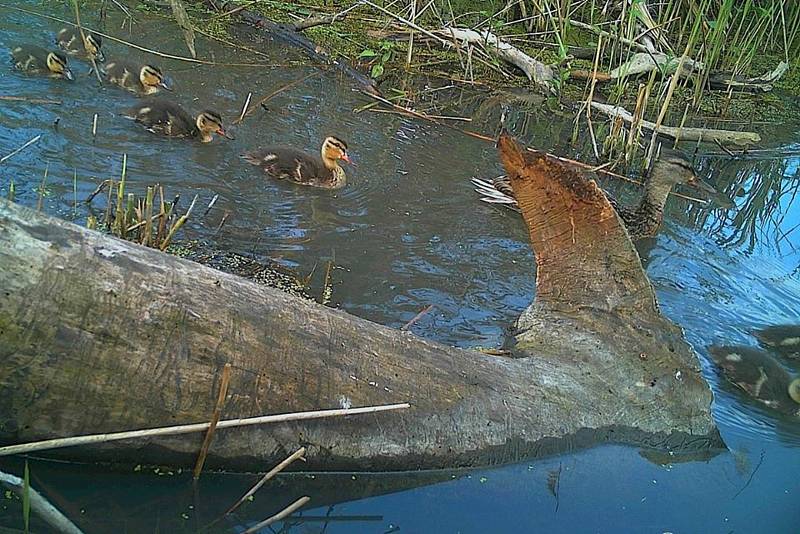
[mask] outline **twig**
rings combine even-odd
[[[263,478],[249,490],[232,506],[225,512],[225,516],[232,513],[251,496],[255,494],[264,484],[296,460],[302,458],[306,451],[305,447],[302,447],[296,451],[277,465],[262,477]]]
[[[109,184],[110,180],[106,179],[100,183],[97,187],[84,201],[86,204],[90,204],[96,196],[102,192]]]
[[[216,236],[226,222],[230,215],[230,211],[225,211],[222,218],[213,235]]]
[[[34,143],[38,142],[41,138],[41,134],[36,136],[28,141],[23,145],[4,157],[0,158],[0,164],[4,163],[4,162],[23,150]]]
[[[127,439],[160,436],[176,435],[204,431],[209,427],[209,422],[148,429],[60,438],[0,447],[0,456],[5,456],[79,445],[103,443]],[[382,405],[344,409],[336,409],[320,410],[262,416],[219,421],[217,428],[226,428],[323,418],[381,412],[409,408],[411,404],[405,403]]]
[[[414,317],[403,326],[399,330],[406,331],[425,315],[434,309],[435,305],[432,304],[428,306],[415,315]]]
[[[249,104],[252,97],[252,92],[248,92],[248,94],[244,103],[241,113],[239,117],[234,123],[235,124],[241,123],[248,109]]]
[[[761,452],[759,461],[751,473],[748,479],[742,488],[733,496],[732,500],[737,498],[751,483],[755,475],[761,466],[764,460],[765,454],[765,450],[762,450]]]
[[[196,194],[186,213],[180,217],[170,229],[167,234],[166,238],[160,246],[160,250],[164,251],[168,246],[171,240],[174,235],[183,225],[190,216],[193,209],[198,198]]]
[[[81,24],[79,9],[77,0],[72,0],[72,3],[74,10],[77,28],[81,37],[81,43],[92,65],[92,69],[100,85],[102,83],[94,54],[90,54],[86,48],[86,36],[83,28]],[[95,124],[96,122],[96,114],[95,116]]]
[[[35,512],[55,530],[64,534],[83,534],[83,532],[68,518],[54,506],[37,491],[31,487],[27,487],[28,496],[31,508]],[[23,480],[13,475],[0,471],[0,481],[8,487],[22,499],[22,495],[24,484]]]
[[[314,76],[318,75],[321,71],[315,71],[307,75],[291,82],[277,89],[262,99],[254,106],[242,113],[241,117],[233,122],[234,125],[242,122],[244,118],[252,113],[255,108],[264,106],[263,105],[268,101],[282,92],[291,88]]]
[[[36,98],[31,98],[18,96],[4,95],[0,95],[0,100],[7,101],[19,101],[26,102],[34,104],[50,104],[61,105],[63,101],[46,99]]]
[[[219,197],[219,194],[215,194],[214,196],[208,205],[206,209],[203,214],[204,218],[210,211],[216,203]]]
[[[202,446],[194,469],[193,476],[195,480],[199,479],[213,436],[220,418],[227,395],[231,372],[231,364],[227,362],[223,368],[217,401]]]
[[[243,534],[252,534],[273,523],[281,520],[290,515],[295,511],[310,501],[310,497],[306,496],[303,496],[280,512],[265,520],[247,529]]]

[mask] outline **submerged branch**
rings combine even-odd
[[[722,144],[745,145],[754,144],[761,141],[760,134],[753,132],[745,132],[700,128],[687,128],[664,126],[658,126],[653,122],[641,120],[639,124],[643,128],[675,139],[679,138],[686,141],[718,142]],[[591,107],[613,118],[619,118],[628,123],[634,123],[634,116],[622,107],[591,101]]]

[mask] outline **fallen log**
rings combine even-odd
[[[206,462],[207,467],[243,470],[279,462],[288,452],[305,446],[308,469],[351,470],[396,470],[499,464],[613,441],[677,452],[717,451],[723,446],[710,415],[711,394],[681,330],[659,314],[651,286],[625,230],[596,185],[556,160],[521,150],[505,136],[499,148],[528,225],[537,259],[537,298],[518,321],[513,357],[500,357],[440,345],[190,262],[70,224],[0,199],[0,444],[208,421],[216,403],[218,372],[228,362],[232,368],[225,418],[410,401],[411,409],[368,416],[296,421],[218,431]],[[203,437],[176,435],[94,444],[47,453],[65,459],[126,463],[192,466]]]
[[[521,69],[529,80],[551,92],[554,90],[553,84],[554,76],[552,68],[534,59],[515,47],[501,40],[495,35],[487,30],[480,32],[474,30],[448,27],[443,29],[440,33],[461,44],[467,44],[480,46],[491,52],[501,59]]]
[[[700,128],[662,126],[658,126],[658,133],[674,139],[690,141],[712,142],[727,145],[732,145],[744,146],[761,142],[760,134],[753,132],[746,132]],[[634,121],[633,115],[622,107],[591,101],[591,107],[600,111],[613,118],[619,118],[630,124]],[[638,121],[642,128],[652,131],[656,129],[656,123],[644,120]]]

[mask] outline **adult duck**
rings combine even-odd
[[[645,183],[643,196],[635,207],[623,206],[610,196],[606,195],[611,205],[617,212],[626,227],[631,238],[636,239],[655,236],[663,219],[663,212],[668,196],[675,185],[681,184],[688,185],[705,192],[716,195],[716,190],[697,176],[690,162],[680,151],[669,149],[662,149],[661,154],[655,162],[649,177]],[[491,203],[498,203],[519,211],[509,179],[505,176],[500,176],[491,181],[473,178],[472,182],[476,187],[476,191],[482,195],[481,200]]]
[[[347,144],[342,140],[333,136],[329,136],[324,139],[319,156],[308,154],[292,147],[276,146],[269,146],[246,153],[242,155],[243,159],[254,165],[261,167],[267,175],[277,179],[285,179],[301,185],[330,189],[337,189],[343,187],[346,183],[346,177],[344,169],[339,165],[339,161],[351,162],[347,153]]]

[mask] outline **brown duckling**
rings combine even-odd
[[[712,346],[708,348],[712,358],[721,371],[725,379],[746,393],[755,400],[783,414],[800,416],[800,378],[794,378],[771,356],[765,352],[754,348],[741,346],[731,347]]]
[[[800,325],[775,325],[754,331],[755,336],[763,346],[791,359],[800,361]]]
[[[668,196],[675,185],[680,184],[689,185],[707,193],[717,195],[716,190],[697,176],[690,162],[680,151],[664,148],[654,164],[650,175],[645,184],[644,193],[636,207],[622,206],[608,194],[606,195],[610,203],[614,207],[628,231],[631,238],[636,239],[655,236],[663,219],[663,212]],[[505,176],[501,176],[490,182],[474,178],[473,183],[485,202],[502,204],[519,211],[509,179]]]
[[[113,60],[105,65],[103,69],[103,73],[108,81],[121,87],[131,92],[143,95],[150,95],[158,92],[161,88],[171,90],[171,86],[168,83],[162,71],[157,67],[153,65],[147,64],[142,65],[134,62],[123,60]]]
[[[332,136],[327,136],[322,144],[320,156],[313,156],[291,147],[273,146],[266,147],[241,155],[244,159],[254,165],[260,166],[267,175],[279,179],[286,179],[298,184],[329,189],[337,189],[343,187],[346,183],[346,176],[344,171],[339,165],[339,159],[351,163],[347,153],[347,144],[339,138]]]
[[[84,31],[85,38],[82,40],[80,31],[76,28],[65,27],[58,32],[56,36],[56,42],[58,46],[68,54],[82,57],[93,58],[100,62],[104,61],[104,56],[101,49],[102,43],[102,38],[97,34],[88,31]]]
[[[194,118],[177,103],[166,100],[149,100],[130,109],[128,117],[143,125],[151,132],[171,137],[184,137],[196,139],[204,143],[212,142],[214,133],[230,138],[224,129],[221,116],[216,111],[206,110],[201,112]]]
[[[41,74],[46,74],[53,77],[62,77],[68,80],[74,80],[74,76],[69,68],[67,58],[63,53],[50,51],[40,47],[28,44],[15,47],[11,50],[11,54],[15,67],[20,70],[27,72]]]

